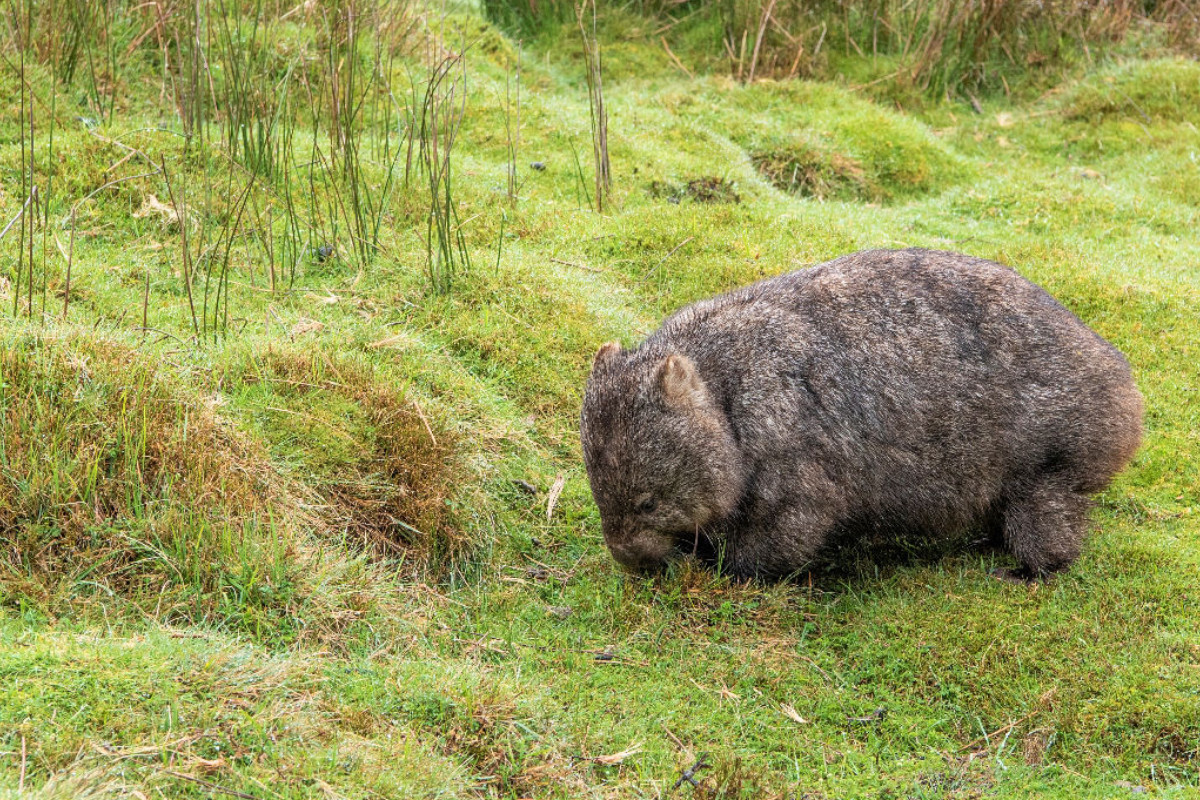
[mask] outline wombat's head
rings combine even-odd
[[[727,420],[690,358],[680,353],[656,354],[622,350],[617,343],[608,343],[598,352],[586,387],[581,416],[581,440],[593,496],[599,507],[605,541],[616,560],[632,570],[657,567],[678,553],[690,551],[700,528],[733,512],[743,490],[741,458]]]

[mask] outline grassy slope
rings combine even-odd
[[[502,205],[501,68],[479,55],[459,170],[476,270],[446,299],[424,294],[414,222],[397,218],[389,256],[361,273],[342,263],[309,267],[295,294],[273,299],[235,285],[234,316],[255,321],[227,342],[193,353],[173,341],[141,342],[121,313],[139,307],[144,270],[151,271],[150,326],[181,335],[188,325],[169,248],[175,235],[136,212],[153,183],[94,203],[76,250],[75,326],[52,326],[38,339],[21,323],[3,322],[6,350],[60,358],[84,388],[116,392],[129,381],[99,355],[137,347],[156,368],[136,385],[170,385],[165,430],[204,407],[247,439],[247,458],[299,492],[357,465],[353,450],[378,438],[381,422],[355,415],[362,395],[335,391],[350,373],[382,387],[400,385],[460,441],[459,522],[476,547],[436,586],[414,580],[408,563],[370,564],[353,539],[294,513],[295,497],[256,498],[277,508],[268,525],[197,490],[204,524],[157,516],[153,502],[84,535],[134,540],[119,576],[88,569],[66,548],[48,576],[29,549],[55,532],[10,532],[0,591],[0,796],[18,796],[18,782],[54,798],[158,790],[169,796],[209,796],[214,785],[260,797],[659,797],[702,752],[715,765],[695,796],[1110,797],[1129,793],[1122,780],[1180,798],[1197,793],[1200,740],[1200,433],[1200,234],[1200,66],[1170,61],[1109,67],[1026,106],[936,106],[916,116],[891,111],[830,84],[732,86],[719,79],[685,80],[664,70],[609,83],[616,203],[604,218],[581,208],[571,147],[587,150],[586,92],[567,65],[531,67],[523,116],[522,199],[509,215],[500,263],[494,262]],[[607,338],[635,342],[672,308],[722,289],[867,246],[945,247],[1003,260],[1044,285],[1129,355],[1148,402],[1148,442],[1133,468],[1101,499],[1093,541],[1078,566],[1046,587],[1009,587],[987,577],[1000,556],[962,550],[898,565],[853,553],[851,567],[809,585],[734,585],[686,567],[647,581],[620,575],[604,551],[579,458],[574,419],[591,352]],[[780,193],[753,170],[752,154],[814,152],[834,190],[826,201]],[[72,192],[85,194],[119,155],[79,129],[58,134]],[[649,188],[714,176],[735,182],[739,204],[666,203]],[[0,145],[0,212],[16,211],[16,144]],[[89,468],[54,450],[50,474],[69,483]],[[6,409],[40,385],[6,372]],[[559,473],[567,480],[552,521],[545,520],[545,492]],[[128,142],[157,149],[155,133],[136,133]],[[156,121],[122,118],[108,135]],[[615,56],[652,64],[627,42]],[[514,488],[515,478],[540,487],[536,499]],[[6,480],[26,475],[6,460]]]

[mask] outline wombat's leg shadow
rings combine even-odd
[[[1088,497],[1071,486],[1063,475],[1048,475],[1026,486],[1009,498],[1003,509],[1002,534],[1005,547],[1021,563],[1021,568],[1000,577],[1021,582],[1049,578],[1055,573],[1068,567],[1078,559],[1087,529],[1087,515],[1090,504]]]
[[[980,526],[948,533],[934,528],[880,525],[867,521],[856,520],[834,527],[811,565],[807,566],[791,579],[806,582],[811,577],[821,585],[851,584],[877,580],[881,569],[886,570],[939,563],[946,557],[981,545],[992,544],[989,549],[1002,550],[1003,544],[999,523],[994,544]]]

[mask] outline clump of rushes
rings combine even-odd
[[[1010,91],[1010,82],[1024,78],[1042,81],[1051,69],[1093,60],[1132,31],[1158,30],[1168,46],[1193,56],[1200,48],[1200,19],[1191,0],[1115,0],[1099,3],[1088,0],[872,0],[694,0],[683,5],[672,0],[643,0],[634,4],[600,0],[601,15],[641,15],[654,35],[647,38],[656,45],[661,41],[668,56],[686,70],[685,61],[700,67],[727,68],[734,79],[744,83],[763,78],[834,77],[849,59],[870,62],[868,83],[971,98],[973,92]],[[552,40],[572,18],[569,0],[483,0],[486,18],[516,34]]]
[[[465,48],[458,52],[447,52],[434,59],[426,77],[423,94],[415,104],[419,106],[416,133],[420,160],[427,182],[429,208],[426,227],[426,269],[431,289],[436,293],[445,294],[451,291],[455,277],[461,270],[470,270],[470,258],[458,213],[458,204],[455,199],[453,177],[453,151],[466,109],[467,102]]]

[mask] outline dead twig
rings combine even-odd
[[[825,679],[831,683],[834,683],[832,677],[824,670],[811,658],[807,656],[801,655],[798,657],[807,662],[822,675]],[[811,572],[810,574],[810,581],[811,579]]]
[[[258,800],[255,796],[222,786],[213,782],[193,776],[166,769],[161,769],[162,772],[182,780],[190,781],[216,792],[223,794],[248,800]]]
[[[694,238],[689,236],[677,245],[669,252],[641,279],[643,283],[649,279],[666,261],[680,249]]]
[[[590,757],[590,761],[606,766],[612,766],[621,764],[630,757],[641,752],[643,746],[639,743],[634,743],[629,747],[622,751],[613,754]]]
[[[666,725],[666,724],[660,721],[660,725],[669,738],[680,751],[687,751],[687,747],[683,743]]]
[[[586,271],[594,273],[603,273],[604,270],[587,266],[580,264],[559,259],[551,257],[549,260],[553,263],[569,266]]]
[[[998,735],[1009,731],[1035,715],[1042,710],[1037,708],[1022,717],[999,728],[989,734],[979,737],[960,748],[962,750],[968,750],[980,743],[989,742]]]
[[[3,239],[4,237],[9,231],[22,217],[33,199],[33,192],[31,192],[21,209],[20,208],[15,216],[14,216],[0,233],[0,239]]]
[[[686,67],[671,49],[668,44],[665,36],[661,36],[660,40],[666,52],[676,67],[679,69],[690,78],[694,78],[694,74]]]
[[[437,447],[437,440],[433,430],[429,422],[420,405],[415,398],[411,400],[412,404],[424,426],[429,436],[434,447]]]

